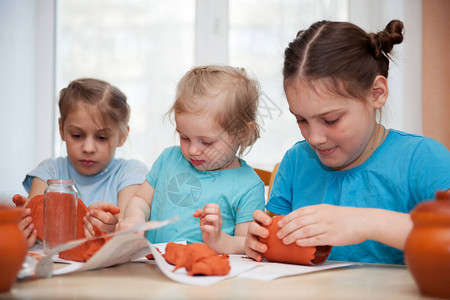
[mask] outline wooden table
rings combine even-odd
[[[122,265],[91,271],[75,273],[43,279],[26,280],[15,283],[10,292],[0,294],[0,299],[144,299],[270,299],[275,300],[296,299],[435,299],[422,296],[408,270],[403,266],[399,266],[368,264],[359,264],[342,268],[295,276],[286,277],[270,281],[262,281],[237,277],[230,279],[205,287],[192,286],[178,283],[169,279],[153,264],[131,262]]]

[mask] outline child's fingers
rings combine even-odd
[[[204,219],[206,223],[211,224],[218,224],[220,220],[219,216],[214,214],[209,214],[207,215],[206,215]]]
[[[24,230],[22,230],[26,238],[28,239],[28,238],[32,233],[34,229],[35,231],[35,227],[34,225],[31,221],[27,223],[23,229]]]
[[[204,213],[202,209],[198,209],[194,212],[193,217],[198,218],[202,218],[204,214]]]
[[[113,225],[117,224],[118,220],[118,216],[113,214],[109,212],[104,211],[99,209],[90,209],[89,211],[89,215],[94,218],[96,218],[102,222],[103,223],[109,225]],[[95,224],[93,225],[97,225],[98,226],[99,225]]]
[[[248,229],[248,233],[252,235],[257,237],[266,238],[269,236],[269,230],[259,225],[258,223],[254,222],[250,222]]]
[[[21,221],[19,223],[19,227],[23,232],[31,223],[32,225],[32,220],[31,216],[25,216],[27,217],[23,217]]]
[[[305,216],[296,218],[287,223],[283,221],[284,226],[279,229],[276,236],[280,239],[283,239],[289,236],[291,237],[285,241],[290,243],[294,242],[298,238],[302,238],[317,234],[317,232],[311,231],[311,226],[318,223],[316,219],[312,216],[307,215]],[[283,220],[282,218],[278,224]]]
[[[83,226],[86,239],[87,238],[93,237],[95,235],[95,231],[92,224],[91,223],[88,218],[88,215],[86,215],[83,219],[84,226]]]
[[[266,252],[267,251],[267,247],[268,246],[263,243],[259,242],[259,240],[255,237],[250,235],[246,237],[245,246],[245,251],[248,256],[253,258],[258,261],[262,261],[262,256],[261,254]]]
[[[269,226],[272,222],[272,218],[266,214],[262,211],[261,210],[257,210],[255,211],[254,211],[253,215],[252,215],[255,221],[260,224],[267,226]]]
[[[207,214],[212,214],[219,215],[220,213],[220,206],[218,204],[212,203],[210,203],[206,205],[205,206],[203,209],[204,213]]]
[[[35,229],[33,229],[31,233],[27,238],[27,244],[28,248],[32,247],[35,243],[37,239],[37,230]]]
[[[92,204],[88,207],[90,211],[95,209],[110,213],[115,215],[120,213],[120,209],[116,206],[114,204],[103,201],[95,203]]]

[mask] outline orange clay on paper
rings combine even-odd
[[[228,274],[231,268],[228,261],[229,256],[225,254],[219,255],[203,243],[196,243],[185,245],[169,242],[166,247],[166,251],[164,257],[168,263],[175,265],[174,271],[180,268],[184,267],[190,276],[197,275],[224,275]]]
[[[102,238],[95,240],[86,242],[77,247],[61,252],[58,256],[61,258],[74,261],[85,262],[98,251],[109,238]],[[31,216],[35,227],[37,231],[37,235],[39,239],[43,240],[43,204],[44,202],[43,195],[37,195],[30,200],[26,207],[31,209]],[[78,199],[77,218],[77,233],[76,238],[79,239],[85,238],[84,229],[83,218],[88,211],[88,209],[81,199]],[[95,236],[99,236],[104,234],[94,225]],[[119,213],[121,209],[117,208],[117,210],[108,209],[108,211],[112,213],[116,212]]]
[[[277,237],[277,233],[280,228],[277,223],[285,215],[278,215],[274,217],[273,216],[271,226],[263,226],[269,230],[269,236],[266,238],[260,238],[261,242],[267,245],[267,250],[263,255],[268,261],[307,265],[316,265],[325,262],[331,250],[331,246],[315,246],[303,247],[299,246],[295,243],[285,245],[282,240]]]

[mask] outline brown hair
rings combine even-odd
[[[62,127],[63,126],[68,114],[75,105],[82,103],[93,105],[97,105],[98,108],[102,117],[101,122],[106,126],[111,122],[119,126],[121,133],[126,135],[128,131],[127,128],[130,116],[130,108],[127,102],[126,96],[116,87],[102,80],[90,78],[83,78],[72,81],[66,88],[64,88],[60,91],[59,106]]]
[[[240,144],[239,155],[242,155],[247,147],[252,146],[259,137],[259,127],[256,122],[257,110],[259,101],[260,89],[258,81],[248,77],[245,69],[228,66],[222,66],[213,65],[207,66],[195,67],[185,74],[179,82],[177,86],[175,101],[168,113],[175,114],[185,112],[211,115],[214,120],[231,136],[235,138],[243,138]]]
[[[387,78],[388,76],[390,53],[394,45],[403,42],[403,23],[398,20],[391,20],[384,30],[377,33],[368,33],[356,25],[346,22],[319,21],[313,24],[305,31],[300,31],[286,49],[283,72],[284,82],[285,87],[292,82],[300,80],[314,88],[319,79],[326,87],[331,92],[344,96],[348,96],[359,99],[364,99],[376,76],[381,75]]]

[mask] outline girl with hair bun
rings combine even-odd
[[[246,254],[260,261],[268,247],[258,239],[267,237],[269,233],[263,226],[271,225],[273,215],[287,215],[278,222],[279,230],[276,236],[286,244],[295,243],[300,246],[332,245],[330,260],[396,264],[404,264],[402,248],[413,224],[408,213],[419,203],[433,198],[436,191],[450,189],[450,153],[446,147],[430,138],[386,128],[377,121],[377,112],[385,105],[389,91],[387,81],[392,48],[403,41],[404,24],[398,20],[392,20],[382,32],[368,33],[355,25],[347,22],[320,21],[311,25],[309,29],[300,32],[286,49],[283,72],[285,91],[290,111],[294,115],[305,140],[297,143],[286,153],[280,164],[266,208],[267,212],[257,211],[253,214],[255,222],[250,224],[246,242]]]

